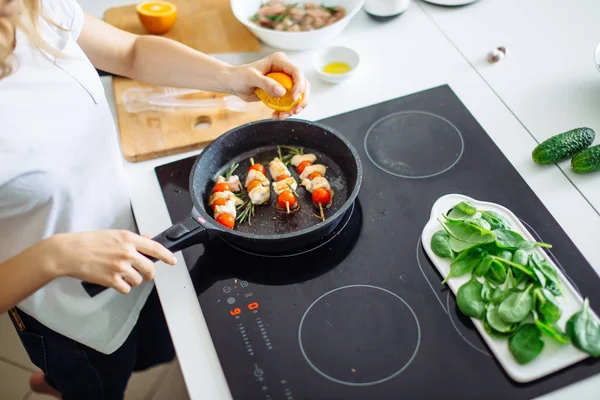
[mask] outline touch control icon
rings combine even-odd
[[[256,363],[255,366],[254,375],[258,378],[262,378],[264,374],[264,372]]]

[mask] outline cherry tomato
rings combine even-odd
[[[331,199],[331,195],[329,191],[325,188],[319,188],[315,190],[314,190],[312,194],[312,199],[315,204],[319,205],[328,205]]]
[[[315,172],[311,173],[308,177],[309,180],[312,180],[317,177],[322,177],[324,176],[320,173],[318,172]]]
[[[261,164],[257,164],[259,163],[255,164],[254,164],[249,167],[249,171],[252,170],[260,171],[264,176],[265,174],[265,177],[267,172],[265,167]]]
[[[297,167],[297,172],[301,174],[307,166],[313,165],[311,164],[313,163],[307,160],[306,161],[302,161]]]
[[[284,174],[280,175],[277,179],[277,181],[281,181],[285,179],[290,178],[290,176],[286,174]]]
[[[248,193],[252,191],[255,188],[261,185],[261,182],[258,180],[252,180],[248,185],[247,189]]]
[[[234,227],[235,223],[235,219],[232,215],[224,213],[217,218],[217,222],[226,227],[230,229]]]
[[[215,210],[217,206],[222,206],[226,204],[227,200],[228,199],[223,198],[219,198],[213,202],[212,207],[213,211]]]
[[[219,192],[230,191],[232,191],[231,190],[230,186],[226,183],[220,183],[216,184],[213,190],[213,193]]]
[[[285,191],[281,193],[280,193],[278,197],[278,203],[281,207],[285,209],[286,207],[286,202],[288,203],[290,208],[294,207],[296,203],[296,198],[294,194],[290,191]]]

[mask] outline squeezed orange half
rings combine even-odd
[[[151,34],[160,34],[168,32],[174,26],[177,16],[177,7],[172,3],[164,1],[151,1],[138,4],[136,7],[136,11],[144,28]]]
[[[303,95],[301,95],[297,101],[294,101],[291,92],[293,85],[292,77],[282,72],[274,72],[264,75],[267,77],[273,79],[283,86],[286,90],[286,94],[282,97],[272,96],[260,88],[255,89],[255,93],[266,106],[274,110],[284,112],[290,112],[296,104],[298,104],[302,101]]]

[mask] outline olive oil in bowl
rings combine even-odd
[[[313,67],[316,73],[323,81],[335,84],[340,83],[350,78],[354,73],[360,61],[358,53],[352,49],[341,46],[333,46],[321,50],[315,53],[313,60]]]
[[[324,66],[322,71],[327,74],[345,74],[351,71],[352,68],[346,63],[342,62],[333,62],[329,63]]]

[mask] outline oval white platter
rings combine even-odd
[[[493,354],[509,376],[514,380],[522,383],[534,381],[590,357],[570,344],[562,345],[545,336],[542,337],[545,343],[543,352],[535,359],[529,363],[524,365],[518,364],[508,349],[508,340],[495,338],[488,334],[480,320],[471,318],[475,326]],[[504,216],[511,224],[511,229],[520,234],[527,240],[538,242],[516,216],[508,209],[500,205],[488,202],[479,201],[460,194],[449,194],[441,197],[435,202],[432,208],[430,218],[422,233],[422,244],[429,258],[444,278],[449,274],[450,266],[450,260],[441,258],[434,254],[430,245],[432,235],[443,228],[438,220],[458,203],[462,201],[467,201],[476,206],[477,210],[492,210]],[[558,272],[564,293],[559,299],[563,312],[561,318],[558,322],[558,326],[564,330],[567,320],[575,313],[581,310],[584,301],[570,281],[547,253],[539,248],[535,248]],[[471,273],[467,275],[450,279],[447,283],[455,296],[460,287],[471,278]],[[557,248],[561,243],[550,243]]]

